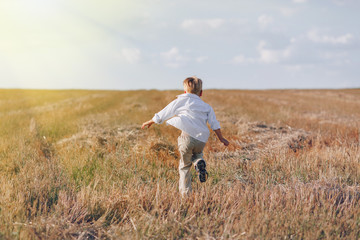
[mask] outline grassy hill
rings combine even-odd
[[[243,239],[285,238],[292,239],[313,239],[360,238],[360,141],[360,89],[347,90],[280,90],[264,91],[210,90],[204,92],[203,100],[213,106],[222,127],[223,134],[232,144],[227,148],[219,143],[213,132],[204,151],[210,177],[206,183],[200,184],[193,170],[193,193],[188,199],[181,199],[178,190],[178,164],[177,139],[179,131],[164,124],[155,126],[147,130],[140,130],[141,123],[149,119],[182,92],[176,91],[72,91],[28,90],[0,90],[0,238],[11,239],[62,239],[133,238],[172,239],[176,238]]]

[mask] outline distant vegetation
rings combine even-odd
[[[176,91],[64,91],[0,90],[0,239],[96,239],[100,238],[159,239],[191,238],[212,239],[333,239],[341,238],[352,239],[360,238],[360,144],[359,140],[360,118],[360,89],[348,90],[289,90],[267,91],[213,90],[205,91],[203,99],[212,105],[222,126],[224,136],[232,142],[228,149],[219,143],[213,133],[205,149],[209,178],[205,184],[200,184],[193,173],[194,193],[187,199],[181,199],[178,190],[178,164],[177,139],[179,131],[167,125],[156,126],[145,131],[140,129],[140,125],[182,92]]]

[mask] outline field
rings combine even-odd
[[[213,106],[224,135],[231,143],[226,149],[216,138],[213,131],[204,152],[208,167],[209,178],[206,183],[200,184],[193,168],[193,194],[183,200],[178,193],[178,164],[177,139],[179,131],[164,124],[143,131],[140,126],[174,98],[181,91],[100,91],[0,90],[0,239],[225,239],[360,239],[360,89],[342,90],[272,90],[267,91],[209,90],[204,92],[203,100]]]

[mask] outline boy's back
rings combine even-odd
[[[211,106],[203,101],[202,101],[200,97],[194,94],[190,93],[185,93],[178,96],[176,100],[173,101],[169,104],[162,110],[154,116],[152,120],[156,123],[160,124],[168,118],[167,124],[171,125],[185,132],[194,138],[198,140],[206,143],[210,134],[207,126],[207,122],[209,122],[210,126],[213,130],[220,129],[220,125],[216,118],[215,114]]]

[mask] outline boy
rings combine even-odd
[[[179,185],[179,190],[182,195],[188,195],[191,191],[191,176],[190,169],[193,163],[198,174],[200,182],[205,182],[207,178],[206,164],[203,158],[203,150],[210,134],[207,125],[207,121],[210,125],[210,126],[215,132],[218,138],[226,147],[230,144],[222,135],[219,122],[216,119],[215,114],[211,106],[207,104],[200,99],[202,95],[202,80],[196,77],[189,77],[184,80],[183,83],[185,93],[180,95],[163,109],[160,112],[156,113],[152,119],[142,124],[142,130],[147,126],[148,128],[154,123],[160,124],[167,120],[167,123],[181,130],[182,132],[178,139],[178,143],[179,151],[181,156],[179,166],[179,172],[180,176]]]

